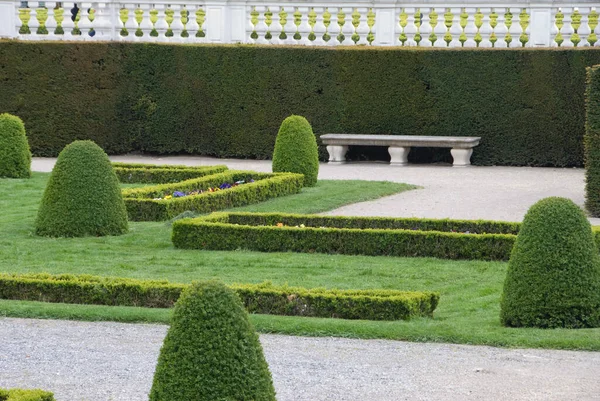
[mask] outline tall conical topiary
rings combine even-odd
[[[525,217],[511,254],[501,302],[501,321],[503,325],[515,327],[566,328],[600,327],[600,260],[589,222],[581,209],[570,200],[563,198],[552,197],[541,200],[531,207]]]
[[[92,141],[75,141],[64,148],[59,155],[45,190],[39,210],[36,222],[36,233],[40,235],[58,237],[69,237],[117,235],[123,234],[128,231],[127,215],[118,180],[106,153]]]
[[[304,175],[304,186],[316,186],[319,167],[318,152],[318,148],[315,137],[310,124],[304,117],[292,115],[284,120],[280,128],[277,136],[273,155],[272,168],[272,172],[286,172],[299,173]]]
[[[170,327],[161,349],[150,395],[150,401],[179,401],[183,400],[206,401],[212,400],[253,401],[275,401],[275,393],[271,377],[258,337],[250,323],[239,297],[231,290],[220,283],[212,281],[193,284],[183,291],[175,307]]]
[[[26,135],[24,124],[20,118],[6,113],[0,115],[0,177],[15,178],[31,178],[31,154]]]

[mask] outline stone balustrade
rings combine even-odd
[[[600,5],[597,1],[582,0],[569,2],[514,0],[510,3],[492,2],[488,0],[436,3],[426,0],[416,3],[404,3],[385,0],[338,2],[327,0],[290,3],[276,2],[208,0],[164,1],[155,0],[86,2],[26,1],[0,0],[0,37],[27,40],[135,41],[144,42],[197,43],[249,43],[278,45],[357,46],[482,47],[567,47],[600,46],[600,25],[598,21]]]

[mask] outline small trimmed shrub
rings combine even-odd
[[[0,401],[55,401],[53,393],[41,390],[35,389],[12,389],[8,390],[0,389]]]
[[[127,215],[118,180],[106,153],[92,141],[75,141],[69,145],[60,153],[45,190],[36,221],[36,234],[55,237],[71,237],[117,235],[127,232],[128,228]]]
[[[24,124],[20,118],[6,113],[0,115],[0,177],[15,178],[30,178],[31,174],[31,154],[26,135]]]
[[[149,400],[158,401],[207,400],[266,401],[275,400],[275,392],[269,370],[258,338],[237,295],[223,284],[216,282],[193,283],[184,291],[176,304],[171,324],[160,353]]]
[[[553,197],[541,200],[531,207],[526,215],[511,254],[501,302],[501,321],[503,325],[512,327],[569,328],[594,327],[600,326],[600,258],[594,242],[590,224],[582,210],[569,199]]]
[[[309,187],[316,185],[319,168],[318,149],[315,136],[313,132],[310,124],[304,117],[292,115],[284,120],[278,132],[273,153],[272,172],[286,172],[299,173],[304,175],[304,185]]]
[[[587,69],[586,106],[586,114],[584,144],[584,156],[586,176],[586,208],[592,216],[596,217],[600,216],[600,65]]]

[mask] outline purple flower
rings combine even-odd
[[[173,193],[173,197],[182,197],[186,196],[186,194],[182,192],[178,191],[176,191]]]

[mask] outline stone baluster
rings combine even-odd
[[[522,28],[520,22],[520,8],[510,8],[509,10],[512,14],[511,25],[509,29],[509,33],[512,39],[510,43],[509,47],[513,48],[522,47],[522,43],[520,41],[520,37],[522,32]]]
[[[327,33],[330,38],[327,44],[331,46],[337,46],[339,43],[338,37],[341,31],[341,29],[338,20],[338,7],[328,7],[328,11],[330,14],[330,23],[327,29]]]
[[[316,14],[316,19],[315,23],[313,27],[313,31],[315,36],[315,40],[313,42],[314,45],[323,46],[327,44],[323,37],[327,29],[324,23],[324,15],[325,8],[321,7],[314,7],[313,9]]]
[[[370,31],[367,20],[368,16],[369,9],[361,7],[356,10],[359,14],[359,23],[357,29],[356,27],[356,32],[359,36],[358,45],[369,45],[368,39],[368,35]]]
[[[589,40],[589,36],[591,33],[591,29],[589,25],[589,16],[591,9],[588,7],[580,7],[579,12],[581,16],[580,25],[577,31],[580,38],[580,41],[577,46],[580,47],[585,47],[590,46]]]
[[[464,28],[464,32],[466,39],[464,43],[464,47],[476,47],[477,45],[476,40],[475,42],[475,37],[477,33],[477,28],[475,24],[475,16],[477,9],[473,7],[468,7],[464,9],[467,14],[467,20],[466,25]]]
[[[283,42],[280,38],[283,31],[283,27],[281,24],[281,7],[277,6],[274,6],[270,8],[272,15],[272,21],[270,27],[271,36],[270,43],[273,44],[280,44]]]
[[[124,27],[127,32],[127,36],[120,36],[120,39],[126,41],[134,41],[140,39],[136,35],[139,25],[136,19],[136,6],[132,4],[124,4],[122,5],[127,11],[127,19],[124,24]]]
[[[463,46],[460,40],[460,36],[462,32],[462,28],[460,24],[460,20],[461,8],[451,8],[450,11],[452,15],[452,24],[450,28],[449,27],[449,32],[452,38],[451,42],[449,43],[449,47],[453,48],[457,48]]]
[[[434,9],[437,15],[437,21],[436,25],[433,30],[436,37],[436,39],[433,45],[435,47],[447,47],[447,43],[444,39],[444,37],[447,32],[447,28],[445,24],[445,16],[446,8],[437,7]]]
[[[266,23],[266,18],[265,13],[267,8],[263,6],[255,6],[255,10],[258,14],[257,18],[257,22],[254,28],[255,32],[256,32],[257,36],[255,43],[260,44],[267,44],[270,42],[266,38],[267,30],[268,32],[268,27]]]
[[[72,32],[75,26],[75,25],[72,19],[72,14],[71,10],[74,6],[74,2],[62,2],[63,12],[63,18],[61,23],[61,27],[63,30],[63,38],[66,40],[73,40],[73,36]]]
[[[300,12],[301,16],[301,21],[298,27],[298,32],[301,37],[298,42],[298,44],[310,46],[312,42],[309,38],[310,33],[312,32],[312,28],[309,23],[309,7],[298,7],[298,11]]]
[[[344,7],[342,11],[344,15],[344,23],[342,27],[342,32],[344,39],[341,44],[345,46],[350,46],[355,44],[352,38],[354,34],[354,30],[353,19],[352,15],[353,9]]]
[[[416,46],[417,44],[415,37],[418,31],[418,29],[415,23],[415,18],[416,8],[405,8],[405,12],[407,15],[406,25],[403,30],[404,35],[406,36],[406,40],[405,45],[410,46]]]
[[[596,35],[596,42],[594,43],[594,47],[600,47],[600,20],[599,22],[596,26],[594,31]],[[597,8],[596,9],[595,7],[591,9],[598,12]]]
[[[572,34],[573,36],[574,30],[572,24],[572,16],[573,8],[569,7],[563,7],[562,10],[564,16],[563,19],[563,25],[560,31],[563,38],[563,43],[562,41],[561,47],[574,47],[574,43],[571,40]]]
[[[494,9],[497,16],[497,21],[495,29],[494,27],[494,32],[496,36],[497,40],[494,45],[495,48],[504,48],[508,47],[507,37],[508,33],[508,28],[506,24],[506,9],[503,7]]]
[[[491,25],[490,20],[491,8],[485,7],[480,9],[481,13],[483,14],[481,27],[479,29],[479,33],[482,39],[480,43],[479,42],[479,47],[488,48],[492,47],[492,43],[490,39],[493,31]]]
[[[166,33],[169,28],[169,25],[166,19],[166,6],[163,4],[156,4],[154,8],[157,12],[157,19],[154,26],[158,34],[157,41],[164,42],[170,39],[166,37]]]
[[[187,5],[184,5],[184,9],[187,13],[187,21],[185,25],[185,28],[188,34],[187,40],[191,42],[195,42],[199,39],[196,36],[200,28],[197,21],[196,7],[192,4],[188,9]]]
[[[247,6],[246,9],[246,42],[251,44],[256,43],[256,39],[252,37],[255,32],[255,25],[253,21],[253,15],[254,11],[255,11],[253,6]]]
[[[201,42],[208,42],[208,38],[206,35],[206,25],[207,27],[206,20],[206,10],[203,9],[200,5],[197,11],[197,13],[201,11],[205,13],[204,18],[200,19],[198,23],[199,25],[199,32],[205,33],[204,34],[204,36],[200,37],[198,37],[198,41]]]
[[[151,32],[153,31],[154,27],[150,17],[150,13],[152,9],[151,5],[147,4],[141,4],[140,7],[142,11],[142,19],[140,23],[139,27],[142,33],[140,40],[149,41],[154,41],[154,37],[151,36]]]
[[[429,47],[434,46],[430,39],[430,36],[432,32],[432,28],[430,18],[431,9],[427,7],[420,8],[421,14],[421,21],[419,31],[421,37],[421,41],[419,42],[419,46],[425,47]]]
[[[48,39],[53,40],[62,39],[62,35],[56,35],[55,31],[58,25],[56,20],[55,13],[56,2],[48,2],[48,0],[45,4],[47,9],[47,18],[45,24],[46,29],[48,32]]]
[[[286,14],[287,14],[285,24],[283,28],[286,35],[285,44],[297,44],[298,42],[294,37],[297,31],[297,27],[295,23],[295,19],[294,15],[296,8],[292,6],[285,6],[283,8]]]
[[[113,25],[109,18],[111,11],[112,4],[102,3],[94,3],[92,7],[95,11],[95,17],[93,22],[94,32],[95,32],[94,39],[97,40],[112,40]]]
[[[38,12],[39,2],[35,1],[29,1],[28,3],[29,9],[29,13],[30,17],[28,22],[28,26],[30,31],[30,34],[23,38],[29,39],[33,39],[33,40],[37,39],[38,34],[37,33],[38,29],[40,25],[38,17]]]
[[[184,29],[184,26],[182,21],[181,10],[181,5],[171,5],[171,9],[173,12],[173,19],[170,25],[170,28],[173,34],[172,40],[176,42],[183,42],[187,39],[181,36]]]
[[[556,15],[560,12],[560,8],[555,9],[553,8],[554,13],[553,11],[551,18],[552,18],[551,24],[552,24],[550,33],[551,35],[551,47],[558,47],[559,45],[557,41],[557,38],[560,31],[557,24],[557,20]]]
[[[90,32],[93,27],[93,23],[90,19],[89,12],[92,6],[92,3],[80,3],[79,6],[80,6],[79,15],[79,20],[77,24],[78,29],[81,31],[81,40],[91,40]]]

